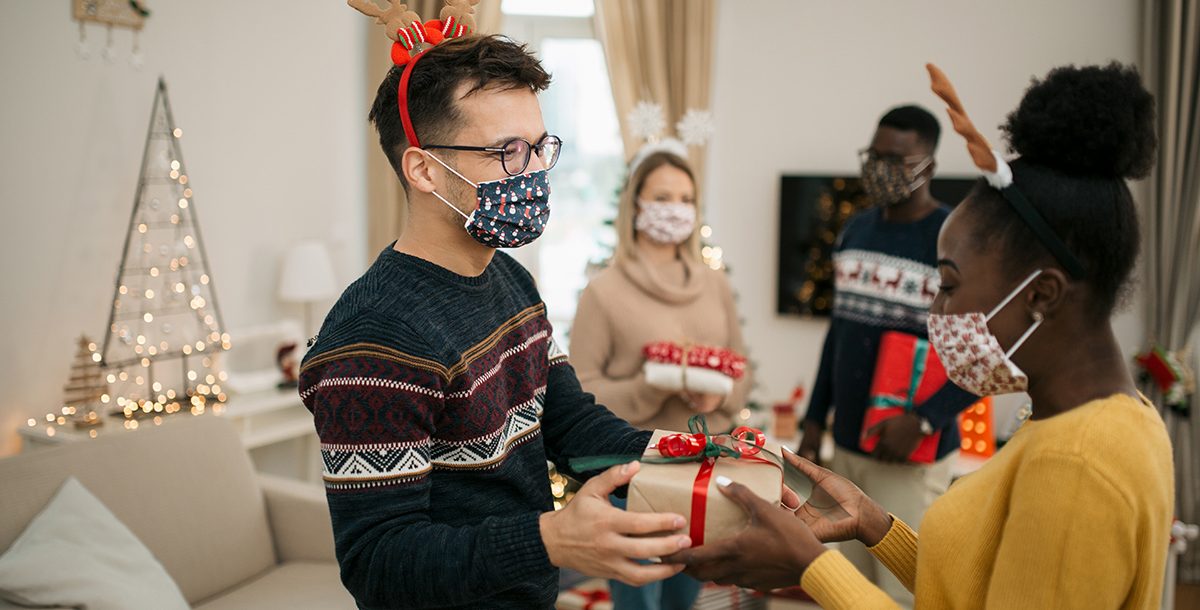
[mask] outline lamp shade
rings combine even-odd
[[[328,250],[322,242],[309,241],[296,244],[288,250],[284,259],[279,288],[279,298],[285,302],[308,303],[337,297],[337,287],[330,256]]]

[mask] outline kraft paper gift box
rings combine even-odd
[[[783,483],[783,469],[767,451],[777,456],[783,455],[779,444],[766,442],[761,453],[740,457],[699,458],[695,461],[668,463],[654,463],[663,457],[657,447],[662,438],[676,432],[656,430],[644,454],[641,468],[629,484],[627,510],[635,512],[664,512],[682,515],[689,520],[683,531],[691,535],[693,547],[700,546],[706,541],[715,541],[738,533],[750,520],[740,506],[721,492],[716,483],[717,476],[724,476],[747,487],[761,498],[774,505],[780,503]]]

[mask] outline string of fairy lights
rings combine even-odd
[[[182,412],[201,415],[210,409],[219,413],[227,397],[222,385],[228,378],[219,365],[217,354],[231,347],[231,336],[224,331],[195,213],[193,193],[179,146],[184,132],[174,124],[164,82],[159,80],[133,210],[112,299],[107,333],[102,346],[82,340],[62,408],[45,416],[47,436],[55,436],[57,427],[73,423],[76,428],[90,428],[88,435],[94,439],[103,420],[98,414],[105,413],[120,417],[125,429],[136,429],[146,420],[160,425],[163,417]],[[35,417],[26,422],[31,427],[42,424]]]

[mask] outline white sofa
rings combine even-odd
[[[7,550],[33,517],[38,514],[68,477],[74,475],[138,537],[163,565],[192,607],[203,610],[283,609],[354,609],[354,602],[339,580],[329,515],[323,491],[313,485],[257,474],[231,423],[216,416],[175,415],[159,427],[144,427],[136,432],[108,434],[95,439],[29,452],[0,460],[0,553]],[[0,608],[12,608],[0,600]]]

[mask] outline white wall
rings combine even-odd
[[[207,0],[203,2],[156,1],[140,41],[147,61],[140,71],[129,66],[130,31],[114,30],[117,61],[106,63],[96,50],[87,62],[74,53],[79,31],[66,1],[8,0],[0,5],[0,165],[0,259],[4,348],[0,352],[0,456],[18,449],[15,429],[29,417],[55,410],[74,350],[73,339],[82,332],[101,339],[134,192],[157,75],[166,76],[176,122],[184,131],[182,146],[224,319],[229,329],[302,314],[298,308],[276,302],[279,256],[292,241],[307,238],[323,239],[331,247],[339,282],[347,283],[366,266],[365,221],[366,80],[364,54],[369,22],[339,2]],[[104,28],[87,26],[87,37],[93,48],[105,44]]]
[[[1017,104],[1031,77],[1059,64],[1137,60],[1140,18],[1136,0],[1014,0],[992,3],[939,0],[820,2],[809,0],[719,0],[717,43],[713,80],[717,130],[709,148],[709,168],[705,196],[716,242],[724,248],[745,321],[746,338],[759,367],[760,399],[781,400],[798,381],[811,388],[827,324],[823,320],[781,316],[775,313],[780,175],[788,173],[857,173],[856,151],[867,145],[880,115],[892,105],[915,102],[930,108],[942,119],[944,136],[938,157],[941,173],[974,174],[961,139],[952,132],[939,104],[929,89],[924,63],[934,61],[951,77],[976,123],[995,145],[998,141],[998,125]],[[1128,351],[1141,343],[1140,313],[1135,307],[1118,321],[1118,335]]]

